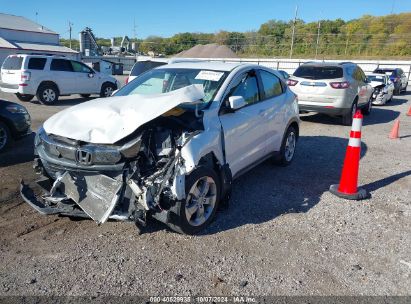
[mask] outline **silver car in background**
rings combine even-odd
[[[384,74],[372,73],[374,74],[367,74],[367,78],[374,90],[372,96],[372,103],[375,105],[383,105],[392,100],[395,88],[394,83],[390,79],[388,75]]]
[[[371,97],[373,90],[372,86],[368,82],[367,78],[362,70],[357,64],[349,62],[334,63],[330,62],[309,62],[298,67],[294,73],[287,81],[290,88],[298,97],[299,108],[301,112],[315,112],[327,114],[333,116],[341,116],[343,125],[351,125],[353,115],[357,110],[357,108],[361,108],[364,114],[370,114],[372,106]]]

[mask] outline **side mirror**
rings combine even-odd
[[[247,105],[247,104],[243,97],[241,96],[230,96],[228,100],[231,109],[236,110],[241,108]]]
[[[94,77],[94,73],[89,73],[88,76],[89,78],[93,78]]]

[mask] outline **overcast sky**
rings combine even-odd
[[[180,32],[216,32],[220,30],[235,31],[242,31],[257,30],[261,24],[271,19],[288,20],[293,18],[296,5],[298,5],[298,17],[306,21],[314,21],[320,19],[335,19],[340,18],[348,20],[360,17],[366,14],[379,16],[391,13],[411,12],[411,0],[405,0],[289,0],[285,1],[267,0],[209,0],[205,1],[185,0],[161,0],[149,1],[133,0],[111,1],[81,0],[60,1],[46,0],[0,0],[0,12],[23,16],[36,21],[36,11],[38,14],[37,19],[39,23],[57,32],[64,38],[68,38],[68,20],[73,23],[73,36],[78,39],[78,32],[87,26],[91,27],[97,37],[127,36],[134,37],[134,19],[137,38],[144,38],[150,35],[169,37]]]

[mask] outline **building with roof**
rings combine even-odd
[[[0,13],[0,67],[7,55],[19,53],[32,53],[57,54],[77,58],[78,56],[78,52],[59,44],[59,34],[43,26],[24,17]]]

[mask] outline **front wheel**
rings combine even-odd
[[[196,234],[210,224],[214,217],[220,200],[220,181],[217,175],[213,169],[206,166],[198,166],[186,179],[186,199],[176,203],[175,214],[174,220],[167,224],[175,231],[184,234]]]
[[[20,101],[27,102],[31,101],[34,97],[34,95],[23,94],[17,93],[15,94],[16,96]]]
[[[100,94],[100,97],[110,97],[114,91],[115,89],[116,91],[116,86],[114,84],[110,83],[104,83],[102,86]]]
[[[297,132],[294,126],[290,126],[287,131],[283,139],[279,157],[277,161],[278,164],[282,166],[288,166],[292,161],[294,157],[296,147],[297,139]]]

